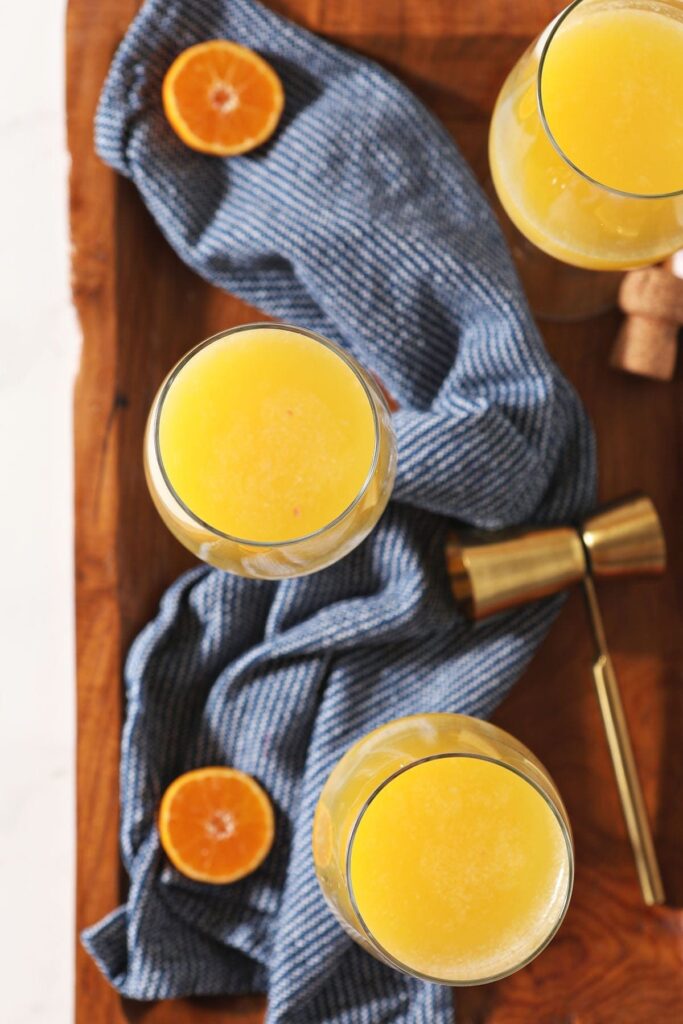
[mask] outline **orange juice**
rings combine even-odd
[[[177,375],[165,398],[159,421],[160,454],[169,482],[182,501],[201,519],[219,531],[258,542],[280,542],[310,534],[331,522],[351,504],[371,472],[375,448],[375,428],[371,400],[354,370],[334,352],[303,334],[264,327],[224,337],[196,353]]]
[[[450,984],[471,984],[508,974],[532,958],[547,942],[561,921],[571,890],[572,862],[571,843],[561,801],[546,772],[527,750],[498,728],[461,715],[420,715],[387,724],[359,742],[337,766],[323,791],[315,819],[313,846],[319,880],[334,910],[370,951],[407,972]]]
[[[504,209],[522,233],[550,255],[579,266],[598,269],[616,269],[654,262],[683,245],[683,195],[671,194],[683,191],[683,3],[679,0],[640,0],[627,4],[617,0],[582,0],[546,31],[512,71],[501,92],[492,119],[489,150],[493,180]]]
[[[250,575],[275,577],[309,571],[343,553],[369,531],[386,504],[394,475],[395,451],[386,406],[370,378],[340,349],[305,331],[280,326],[256,325],[227,332],[194,349],[173,371],[157,397],[150,417],[145,448],[148,482],[158,510],[177,537],[202,558],[224,568]]]

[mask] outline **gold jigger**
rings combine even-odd
[[[664,891],[615,671],[608,650],[594,582],[598,578],[662,574],[666,561],[666,548],[660,521],[652,501],[644,495],[631,495],[603,507],[576,527],[532,528],[493,533],[460,530],[450,535],[445,551],[453,593],[470,617],[477,620],[515,606],[559,592],[576,582],[582,582],[596,649],[593,672],[599,703],[643,898],[647,905],[664,903]]]

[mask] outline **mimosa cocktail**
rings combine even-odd
[[[518,230],[547,254],[579,267],[606,270],[621,269],[656,262],[683,245],[683,0],[576,0],[555,20],[519,61],[503,86],[492,119],[489,148],[492,177],[502,205]]]
[[[221,333],[193,350],[171,372],[152,405],[145,442],[145,464],[150,491],[161,516],[178,539],[207,562],[244,575],[269,578],[297,575],[318,569],[347,553],[372,529],[388,501],[395,471],[396,451],[387,407],[375,383],[344,351],[308,332],[288,326],[250,325]]]
[[[506,975],[528,962],[545,946],[559,926],[570,898],[573,873],[572,845],[566,815],[556,788],[541,765],[526,748],[496,726],[460,715],[418,715],[391,722],[362,739],[340,761],[323,789],[314,822],[313,849],[318,878],[329,903],[357,940],[378,957],[410,974],[453,985],[476,984]]]

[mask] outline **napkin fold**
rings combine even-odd
[[[373,534],[343,561],[313,576],[276,583],[245,580],[201,565],[183,576],[164,595],[158,615],[134,642],[125,669],[127,708],[121,760],[121,849],[130,884],[127,903],[83,933],[83,942],[111,983],[126,996],[146,1000],[184,995],[268,991],[268,1024],[451,1024],[452,992],[396,973],[355,946],[333,919],[317,887],[309,847],[314,805],[329,771],[354,740],[392,717],[419,711],[457,711],[485,717],[495,708],[527,663],[556,613],[557,598],[473,626],[458,615],[449,590],[442,553],[448,518],[487,528],[570,519],[589,508],[594,498],[595,462],[592,432],[574,392],[550,359],[535,329],[494,217],[464,160],[443,128],[402,84],[367,59],[334,47],[249,0],[147,0],[114,58],[97,114],[96,143],[102,159],[132,179],[167,240],[192,270],[276,317],[317,331],[343,345],[383,380],[402,406],[394,417],[400,456],[394,499]],[[277,806],[276,847],[257,874],[229,887],[207,887],[183,878],[164,860],[154,822],[164,788],[185,769],[213,763],[234,765],[259,777]],[[287,94],[284,118],[271,142],[251,154],[228,161],[189,151],[167,125],[160,102],[162,76],[176,55],[193,42],[226,37],[257,49],[279,72]]]

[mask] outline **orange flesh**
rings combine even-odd
[[[251,777],[233,769],[209,768],[190,772],[176,780],[167,790],[162,801],[159,818],[159,827],[162,845],[175,867],[184,874],[201,881],[224,883],[242,878],[259,866],[271,848],[274,832],[273,809],[264,791]]]
[[[191,48],[180,55],[169,70],[164,81],[163,94],[165,112],[176,133],[189,145],[204,152],[227,155],[245,152],[267,139],[277,124],[283,107],[284,96],[281,84],[273,69],[259,56],[248,49],[227,41],[215,40]]]

